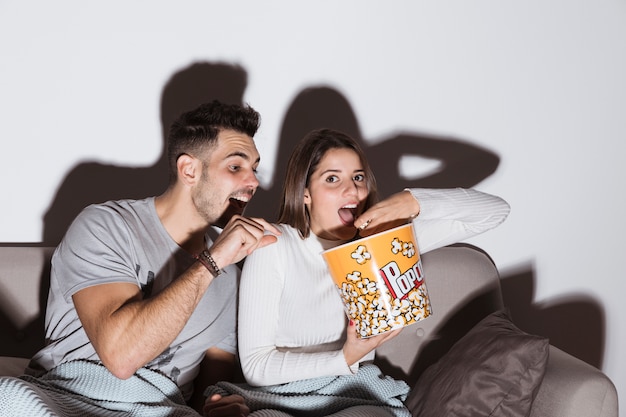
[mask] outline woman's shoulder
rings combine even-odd
[[[275,224],[274,226],[281,231],[281,235],[277,236],[277,240],[276,244],[268,245],[268,247],[276,245],[277,248],[284,248],[293,246],[301,243],[303,239],[301,237],[298,230],[291,226],[286,224]]]
[[[299,239],[299,234],[298,230],[291,226],[287,224],[278,223],[273,225],[278,228],[281,232],[283,234],[278,238],[285,236],[289,239],[293,239],[294,237],[298,237]]]
[[[297,241],[301,239],[297,230],[289,225],[283,224],[271,224],[274,226],[282,233],[277,236],[277,240],[276,242],[255,250],[246,258],[249,258],[264,255],[284,252],[289,247],[293,246]]]
[[[282,233],[277,236],[277,241],[260,248],[255,249],[253,252],[246,256],[243,266],[242,280],[251,271],[260,268],[276,268],[277,266],[294,259],[294,249],[297,253],[299,249],[297,241],[301,241],[297,230],[288,225],[282,224],[272,224]]]

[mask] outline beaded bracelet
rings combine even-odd
[[[215,261],[206,249],[199,254],[194,257],[207,268],[215,277],[219,276],[223,272],[217,265]]]

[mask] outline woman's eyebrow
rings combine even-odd
[[[321,175],[323,175],[327,173],[338,173],[343,172],[343,170],[334,168],[331,168],[321,172]],[[366,171],[363,169],[357,169],[352,172],[354,173],[362,173]]]

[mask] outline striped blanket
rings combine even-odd
[[[116,378],[102,364],[92,361],[78,360],[62,364],[38,378],[28,376],[14,377],[0,377],[0,416],[85,417],[99,416],[114,417],[128,416],[179,417],[198,416],[198,413],[186,405],[179,389],[174,382],[161,373],[145,368],[139,369],[131,378],[124,380]]]
[[[285,384],[266,387],[255,387],[245,384],[238,384],[223,382],[208,387],[204,393],[205,397],[215,394],[225,395],[238,394],[244,398],[254,417],[316,417],[323,416],[344,417],[353,416],[357,417],[370,416],[410,417],[411,415],[403,403],[409,391],[409,386],[403,381],[399,381],[382,374],[378,367],[372,364],[361,365],[358,372],[352,375],[318,378],[297,381]]]

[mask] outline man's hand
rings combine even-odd
[[[355,219],[354,225],[359,231],[359,235],[363,237],[401,225],[406,224],[408,220],[418,215],[420,211],[420,206],[417,200],[413,196],[410,191],[407,190],[394,194],[374,205]]]
[[[277,228],[263,219],[257,218],[249,218],[237,215],[234,215],[229,221],[216,239],[210,250],[211,255],[219,267],[221,268],[238,262],[255,250],[277,241],[277,236],[281,234]],[[272,234],[265,234],[269,232]]]
[[[380,335],[373,336],[366,338],[358,338],[355,324],[351,319],[347,329],[347,337],[343,347],[343,354],[348,365],[351,366],[380,345],[398,335],[402,329],[398,329],[384,333]]]
[[[242,397],[238,395],[231,395],[223,397],[217,393],[206,399],[203,409],[203,415],[206,417],[227,417],[231,416],[236,417],[244,417],[249,415],[250,411]]]

